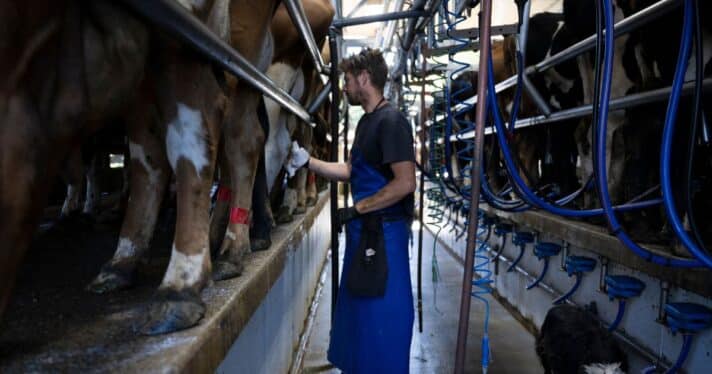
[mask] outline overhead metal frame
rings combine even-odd
[[[624,109],[628,108],[668,100],[671,90],[671,86],[629,95],[610,100],[609,108],[611,111]],[[592,103],[574,108],[564,110],[553,113],[549,116],[541,115],[527,118],[516,121],[515,129],[563,121],[582,117],[593,114],[593,108]],[[451,135],[450,141],[473,139],[474,133],[470,131],[459,135]],[[682,92],[683,96],[691,95],[694,90],[695,82],[688,82],[683,85]],[[703,79],[703,92],[712,92],[712,78]],[[493,134],[496,130],[489,126],[485,131],[485,135]]]
[[[164,30],[197,51],[212,62],[239,78],[269,97],[307,123],[314,127],[311,117],[301,104],[278,86],[268,77],[254,66],[243,56],[224,41],[218,37],[204,24],[174,0],[155,0],[151,1],[137,0],[122,0],[124,4],[156,26]]]
[[[673,10],[680,5],[680,0],[662,0],[616,23],[614,27],[614,37],[618,37],[629,33],[638,27],[648,23],[660,17]],[[596,35],[591,35],[585,39],[543,60],[537,64],[529,67],[525,69],[524,74],[531,74],[541,72],[567,60],[589,51],[595,47],[596,39]],[[497,93],[516,85],[517,75],[514,75],[495,85],[495,89]],[[467,106],[477,103],[477,95],[467,99],[461,104],[456,105],[452,110],[456,111],[462,110]]]
[[[325,65],[319,48],[316,42],[303,8],[301,1],[297,0],[282,0],[298,30],[301,39],[306,45],[316,70],[321,74],[329,74],[329,67]]]
[[[410,10],[406,11],[394,12],[384,14],[367,16],[350,18],[348,19],[337,19],[332,22],[332,27],[341,28],[372,23],[377,22],[381,22],[401,19],[422,17],[427,14],[423,11]]]

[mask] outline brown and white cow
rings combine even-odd
[[[105,292],[129,286],[137,262],[147,247],[154,227],[161,198],[171,170],[175,173],[178,198],[176,230],[170,263],[141,332],[150,334],[167,332],[192,326],[202,317],[205,308],[199,293],[210,281],[211,271],[214,278],[223,279],[241,274],[243,257],[249,248],[248,223],[254,174],[265,137],[255,115],[260,94],[245,83],[233,84],[225,97],[211,67],[190,51],[170,40],[157,36],[155,70],[143,89],[146,107],[134,109],[129,134],[133,170],[138,170],[131,179],[132,197],[115,254],[88,288],[93,291]],[[271,59],[273,41],[268,27],[277,3],[268,1],[257,4],[247,0],[217,0],[207,3],[203,1],[180,1],[183,5],[203,19],[216,34],[228,42],[263,72]],[[231,196],[230,222],[218,258],[212,263],[209,248],[209,196],[221,132],[227,165],[222,174],[232,176],[231,190],[241,192]],[[157,113],[158,122],[151,122]]]
[[[148,32],[142,23],[111,2],[45,1],[28,0],[23,2],[3,2],[0,6],[0,56],[0,137],[0,209],[3,213],[0,230],[0,314],[6,305],[14,283],[16,273],[43,208],[50,184],[78,140],[102,126],[107,118],[120,115],[126,110],[141,79],[148,54]]]
[[[289,151],[292,139],[298,140],[307,148],[311,146],[312,128],[298,120],[295,116],[283,109],[275,102],[265,97],[266,116],[269,123],[269,133],[265,146],[264,156],[265,172],[257,174],[257,178],[265,178],[256,180],[253,196],[254,205],[251,238],[252,250],[264,250],[270,245],[269,234],[273,221],[267,192],[272,191]],[[275,42],[275,53],[267,74],[275,83],[305,105],[313,99],[321,85],[319,74],[313,64],[285,6],[280,6],[275,13],[271,27]],[[331,2],[324,0],[308,0],[303,2],[305,15],[317,44],[323,44],[335,12]],[[296,202],[300,197],[303,206],[306,202],[305,190],[307,179],[306,170],[298,172],[296,184],[300,187],[293,189],[288,189],[286,195]],[[226,215],[225,203],[219,198],[213,216],[214,223],[211,228],[211,243],[219,239],[220,229],[215,229]],[[219,197],[224,197],[225,181],[222,177]],[[316,191],[315,185],[312,191],[315,199]],[[285,220],[277,219],[281,224]]]
[[[276,218],[278,223],[292,222],[294,214],[303,214],[308,206],[316,204],[316,182],[315,174],[303,168],[298,170],[294,176],[289,178]],[[304,92],[301,99],[305,105],[313,101],[324,86],[319,73],[314,69],[310,60],[305,60],[302,65],[300,74],[305,76]],[[313,143],[316,129],[294,119],[287,122],[287,127],[291,140],[300,143],[311,155],[316,150]],[[272,158],[271,162],[272,168],[281,167],[285,159]],[[315,113],[317,127],[326,124],[321,113]],[[291,148],[287,142],[287,151]],[[279,145],[284,151],[284,144]]]

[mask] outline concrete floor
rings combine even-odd
[[[454,361],[462,276],[462,266],[460,260],[438,246],[436,252],[440,275],[440,279],[436,286],[433,285],[431,269],[434,237],[428,230],[424,230],[423,251],[423,333],[418,332],[417,313],[414,329],[411,351],[410,373],[452,373]],[[488,373],[543,373],[534,349],[534,337],[497,302],[489,298],[490,302],[490,315],[489,328],[491,359]],[[330,271],[321,296],[316,318],[306,349],[302,373],[340,373],[326,359],[329,338],[331,290],[329,280],[331,276]],[[482,373],[480,364],[484,306],[473,298],[469,325],[468,346],[465,373]],[[413,282],[413,293],[417,295],[416,273],[417,267],[417,228],[414,232],[414,246],[411,250],[411,275]]]

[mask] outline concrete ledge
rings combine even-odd
[[[299,249],[314,258],[309,261],[323,263],[329,241],[313,240],[308,237],[311,229],[329,232],[329,221],[328,193],[321,193],[315,207],[310,207],[305,215],[296,216],[294,222],[276,227],[272,235],[273,244],[268,250],[248,255],[245,273],[237,278],[215,283],[204,290],[202,296],[207,308],[205,316],[198,326],[187,330],[161,336],[149,337],[137,335],[134,329],[141,320],[164,270],[165,257],[152,260],[150,275],[144,275],[135,288],[109,295],[94,295],[81,290],[103,262],[115,245],[112,232],[103,233],[102,240],[111,243],[99,248],[93,243],[73,250],[67,262],[71,265],[57,271],[66,273],[71,282],[44,273],[43,266],[55,253],[42,248],[36,256],[39,260],[29,259],[23,270],[26,278],[35,278],[25,286],[20,278],[14,302],[0,325],[0,372],[212,372],[217,369],[234,343],[285,270],[289,258]],[[313,292],[319,272],[303,269],[304,276],[298,289],[303,293]],[[87,258],[85,264],[75,264],[99,250],[109,253]],[[309,295],[304,297],[305,309],[302,314],[306,315]],[[52,310],[54,293],[63,301],[54,300],[56,310]],[[159,251],[164,250],[165,242],[154,246]],[[293,268],[303,267],[306,263],[294,263]],[[296,310],[294,324],[303,325],[304,320],[296,321]],[[47,285],[58,284],[55,290]],[[43,276],[49,280],[35,281]],[[74,276],[69,273],[88,273]],[[295,302],[295,310],[302,306]],[[291,353],[285,360],[291,361]],[[65,264],[51,264],[58,267]]]

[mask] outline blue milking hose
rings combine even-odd
[[[692,0],[684,0],[684,9],[683,35],[673,82],[671,97],[668,103],[663,134],[663,139],[660,170],[663,200],[668,219],[681,242],[696,259],[712,269],[712,256],[698,246],[686,231],[678,214],[673,196],[670,173],[670,155],[672,151],[672,143],[675,129],[676,117],[684,76],[687,69],[691,46],[693,17]]]
[[[703,265],[699,260],[672,258],[655,254],[634,242],[622,228],[615,215],[610,198],[607,182],[605,144],[612,76],[613,60],[613,11],[611,0],[603,0],[604,16],[606,32],[604,37],[605,43],[604,66],[598,122],[596,128],[596,177],[600,201],[612,232],[620,241],[639,256],[659,265],[675,267],[699,267]],[[673,87],[666,120],[667,124],[677,108],[681,85],[678,75],[679,71],[676,71],[676,77]],[[681,48],[681,56],[686,48],[689,53],[690,21],[686,11],[685,23]],[[664,191],[665,185],[665,176],[661,176]],[[678,70],[682,67],[678,64]],[[663,165],[663,171],[667,170]],[[663,159],[665,150],[663,148]]]

